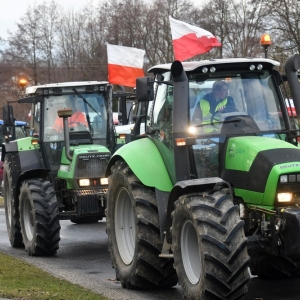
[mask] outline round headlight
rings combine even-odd
[[[263,66],[260,64],[258,64],[257,67],[258,70],[262,70]]]

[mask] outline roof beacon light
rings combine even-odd
[[[263,46],[270,46],[271,44],[271,39],[269,34],[263,34],[261,37],[260,44]]]

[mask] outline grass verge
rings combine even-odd
[[[71,283],[65,280],[59,279],[23,261],[0,252],[0,297],[27,300],[78,300],[103,300],[108,299],[79,286]]]

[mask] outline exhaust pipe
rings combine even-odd
[[[300,64],[299,58],[300,60],[300,58],[298,54],[289,57],[286,62],[285,65],[285,71],[286,75],[289,85],[293,100],[297,115],[297,119],[299,124],[300,124],[300,84],[298,78],[298,71]]]
[[[190,178],[190,166],[189,159],[188,146],[176,146],[176,138],[188,138],[189,112],[188,110],[189,106],[189,86],[188,79],[181,62],[177,60],[172,63],[171,69],[171,73],[173,78],[173,113],[172,126],[173,138],[174,152],[176,181],[189,180]]]
[[[71,161],[72,161],[72,155],[70,149],[69,129],[68,126],[68,118],[72,116],[73,112],[72,109],[66,108],[67,109],[62,109],[57,111],[59,117],[62,118],[63,118],[63,128],[64,132],[65,148],[65,154],[68,160]]]

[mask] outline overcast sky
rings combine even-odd
[[[33,6],[35,4],[41,4],[45,1],[41,0],[0,0],[1,4],[0,9],[0,36],[4,39],[8,38],[7,31],[9,30],[13,33],[17,28],[16,23],[19,22],[21,17],[25,15],[29,5]],[[88,3],[88,0],[57,0],[57,3],[61,4],[65,8],[69,9],[74,8],[75,10],[83,8],[86,3]],[[99,2],[94,0],[94,4]]]
[[[17,28],[16,23],[19,22],[21,17],[25,15],[29,5],[33,6],[35,3],[40,4],[44,2],[44,0],[0,0],[1,4],[0,9],[0,37],[4,39],[8,37],[7,31],[15,32]],[[56,2],[66,9],[74,8],[75,10],[83,8],[86,3],[89,3],[89,0],[57,0]],[[202,4],[206,2],[206,0],[191,0],[196,4]],[[92,0],[92,3],[97,4],[100,0]],[[49,3],[49,0],[46,2]]]

